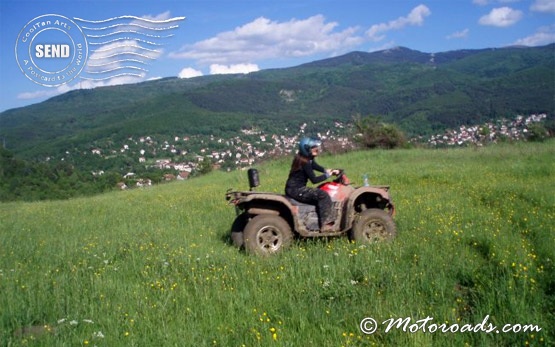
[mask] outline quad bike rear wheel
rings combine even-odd
[[[287,247],[291,244],[293,238],[293,234],[289,225],[283,218],[275,215],[266,215],[258,215],[249,221],[244,230],[244,235],[243,235],[245,250],[249,253],[261,255],[270,255],[278,252]]]
[[[354,224],[349,236],[353,241],[364,243],[372,243],[392,240],[396,235],[396,226],[391,216],[386,211],[379,209],[367,209],[360,213]]]
[[[238,248],[242,248],[244,245],[244,241],[243,232],[248,221],[248,217],[247,213],[243,213],[237,216],[232,225],[230,235],[232,244]]]

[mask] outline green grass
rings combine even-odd
[[[346,238],[300,240],[284,253],[266,259],[247,255],[229,244],[227,235],[235,214],[223,197],[228,188],[247,189],[246,172],[216,173],[182,182],[67,201],[0,204],[0,346],[183,346],[374,346],[547,346],[555,344],[555,233],[555,147],[553,141],[540,144],[524,143],[451,150],[427,150],[365,151],[320,158],[325,167],[343,167],[354,183],[360,183],[362,174],[368,173],[372,184],[389,184],[396,204],[398,235],[393,243],[368,246],[348,242]],[[446,333],[411,333],[398,328],[385,332],[386,325],[380,325],[377,332],[367,336],[358,329],[361,319],[372,316],[379,324],[387,319],[411,317],[413,321],[433,317],[434,324],[480,324],[487,315],[489,322],[501,329],[505,324],[538,325],[541,332],[497,333],[472,332]],[[282,192],[290,159],[258,166],[263,191]],[[23,330],[28,327],[51,332],[30,334]]]

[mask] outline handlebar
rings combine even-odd
[[[343,183],[344,171],[343,169],[336,169],[340,172],[336,175],[336,177],[333,181],[333,182],[338,183]]]

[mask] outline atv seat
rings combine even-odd
[[[292,205],[301,207],[306,206],[311,207],[309,206],[315,207],[315,205],[313,204],[309,204],[300,202],[290,197],[286,197],[287,199]]]

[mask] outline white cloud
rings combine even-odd
[[[363,42],[363,38],[356,35],[358,28],[350,27],[342,31],[335,30],[338,24],[334,22],[327,22],[322,15],[316,15],[305,19],[292,19],[286,22],[273,21],[264,17],[260,17],[251,22],[227,32],[223,32],[211,38],[183,47],[179,52],[171,53],[169,57],[178,58],[195,59],[201,64],[237,64],[246,61],[250,61],[280,57],[280,58],[308,56],[320,53],[327,53],[347,50]]]
[[[188,67],[181,70],[178,75],[179,78],[189,78],[203,76],[203,74],[201,71]]]
[[[380,46],[373,47],[368,50],[368,52],[374,52],[386,50],[396,48],[394,47],[398,47],[395,43],[394,41],[390,41],[385,43],[381,42],[380,45]]]
[[[252,72],[259,71],[259,67],[255,64],[237,64],[231,65],[211,64],[210,67],[210,74],[232,74],[241,73],[246,74]]]
[[[549,44],[555,42],[555,25],[548,26],[539,28],[537,32],[527,37],[515,41],[514,45],[536,46],[540,46]]]
[[[482,6],[486,6],[484,5],[499,3],[504,4],[509,3],[513,3],[521,1],[522,0],[473,0],[473,3]]]
[[[522,11],[517,10],[507,7],[493,8],[490,13],[480,18],[479,24],[500,27],[505,27],[513,25],[521,19],[523,15]]]
[[[430,15],[432,13],[427,6],[421,4],[416,7],[405,17],[400,17],[387,23],[382,23],[374,25],[366,32],[366,35],[372,40],[377,42],[383,40],[385,37],[384,33],[388,31],[395,30],[399,30],[407,26],[422,25],[425,17]]]
[[[451,34],[446,37],[448,39],[459,39],[468,37],[469,31],[469,29],[468,28],[464,29],[465,30],[455,32]]]
[[[555,13],[555,1],[551,0],[536,0],[530,7],[532,11],[542,12],[551,13]]]
[[[166,20],[172,17],[170,11],[165,11],[165,12],[155,15],[145,15],[140,18],[143,18],[148,20],[159,21]]]
[[[81,89],[86,89],[96,87],[94,86],[90,87],[86,87],[81,84],[90,82],[82,82],[80,83],[76,83],[72,85],[68,84],[63,84],[55,88],[48,88],[33,92],[22,92],[17,95],[17,99],[25,100],[40,99],[44,99],[54,97],[72,90]]]
[[[124,75],[120,76],[116,76],[103,80],[83,80],[79,82],[79,84],[70,89],[86,89],[99,87],[120,85],[129,84],[134,84],[143,81],[145,76],[140,77],[132,76],[127,76]]]
[[[55,89],[45,89],[47,90],[43,90],[32,92],[24,92],[20,93],[17,95],[17,99],[24,100],[28,100],[44,98],[49,98],[60,94],[60,92]]]

